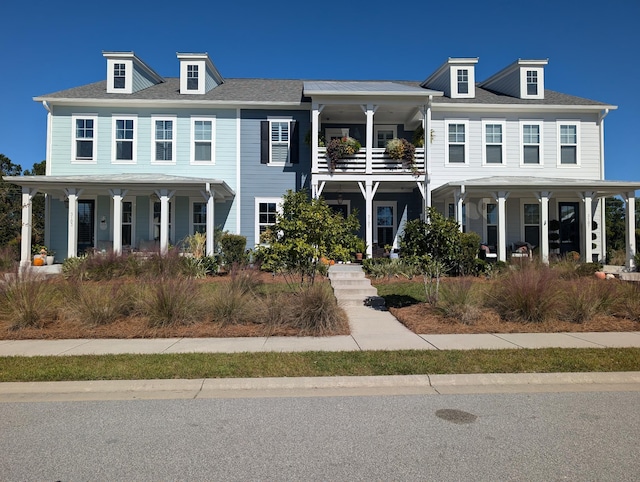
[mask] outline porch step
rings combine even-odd
[[[330,282],[337,300],[341,306],[361,306],[365,305],[369,306],[380,307],[384,307],[384,298],[377,296],[377,289],[371,286],[370,280],[366,277],[361,265],[335,265],[330,267],[329,272],[329,276]]]
[[[640,282],[640,272],[620,272],[618,276],[620,280],[627,281],[629,281]]]

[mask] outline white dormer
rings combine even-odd
[[[548,64],[548,59],[540,60],[528,60],[518,59],[518,60],[480,84],[484,88],[496,92],[523,99],[544,99],[544,66]]]
[[[136,56],[134,52],[111,52],[103,51],[103,55],[107,60],[107,93],[114,93],[131,94],[144,89],[150,86],[164,82],[164,79],[140,59]]]
[[[204,94],[224,82],[223,79],[209,57],[207,53],[177,53],[177,56],[180,61],[180,94]]]
[[[422,87],[443,91],[445,95],[451,98],[475,98],[475,65],[478,61],[478,58],[449,58],[445,63],[421,84]]]

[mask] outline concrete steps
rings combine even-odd
[[[338,303],[342,306],[361,306],[365,305],[369,306],[380,307],[384,307],[384,299],[377,295],[377,289],[372,286],[369,279],[367,279],[361,265],[341,264],[337,264],[329,267],[329,279]]]

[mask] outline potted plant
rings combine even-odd
[[[354,242],[355,257],[356,261],[362,261],[363,258],[367,248],[366,243],[365,241],[359,238]]]
[[[404,138],[395,138],[388,141],[386,147],[385,151],[388,156],[393,159],[402,161],[404,169],[409,169],[416,176],[419,172],[415,163],[415,146]]]
[[[45,264],[47,255],[47,246],[37,244],[32,246],[33,262],[34,266],[42,266]]]
[[[329,165],[331,170],[335,169],[339,160],[344,158],[353,156],[360,150],[361,146],[360,142],[354,138],[350,137],[343,137],[331,140],[326,147],[326,155],[329,161]]]

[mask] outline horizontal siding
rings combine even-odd
[[[516,70],[496,81],[486,85],[484,87],[490,90],[498,92],[518,98],[520,98],[520,70],[516,68]]]
[[[137,92],[151,86],[155,84],[155,83],[148,74],[148,73],[144,71],[138,67],[134,67],[133,74],[133,81],[132,88],[133,92]]]

